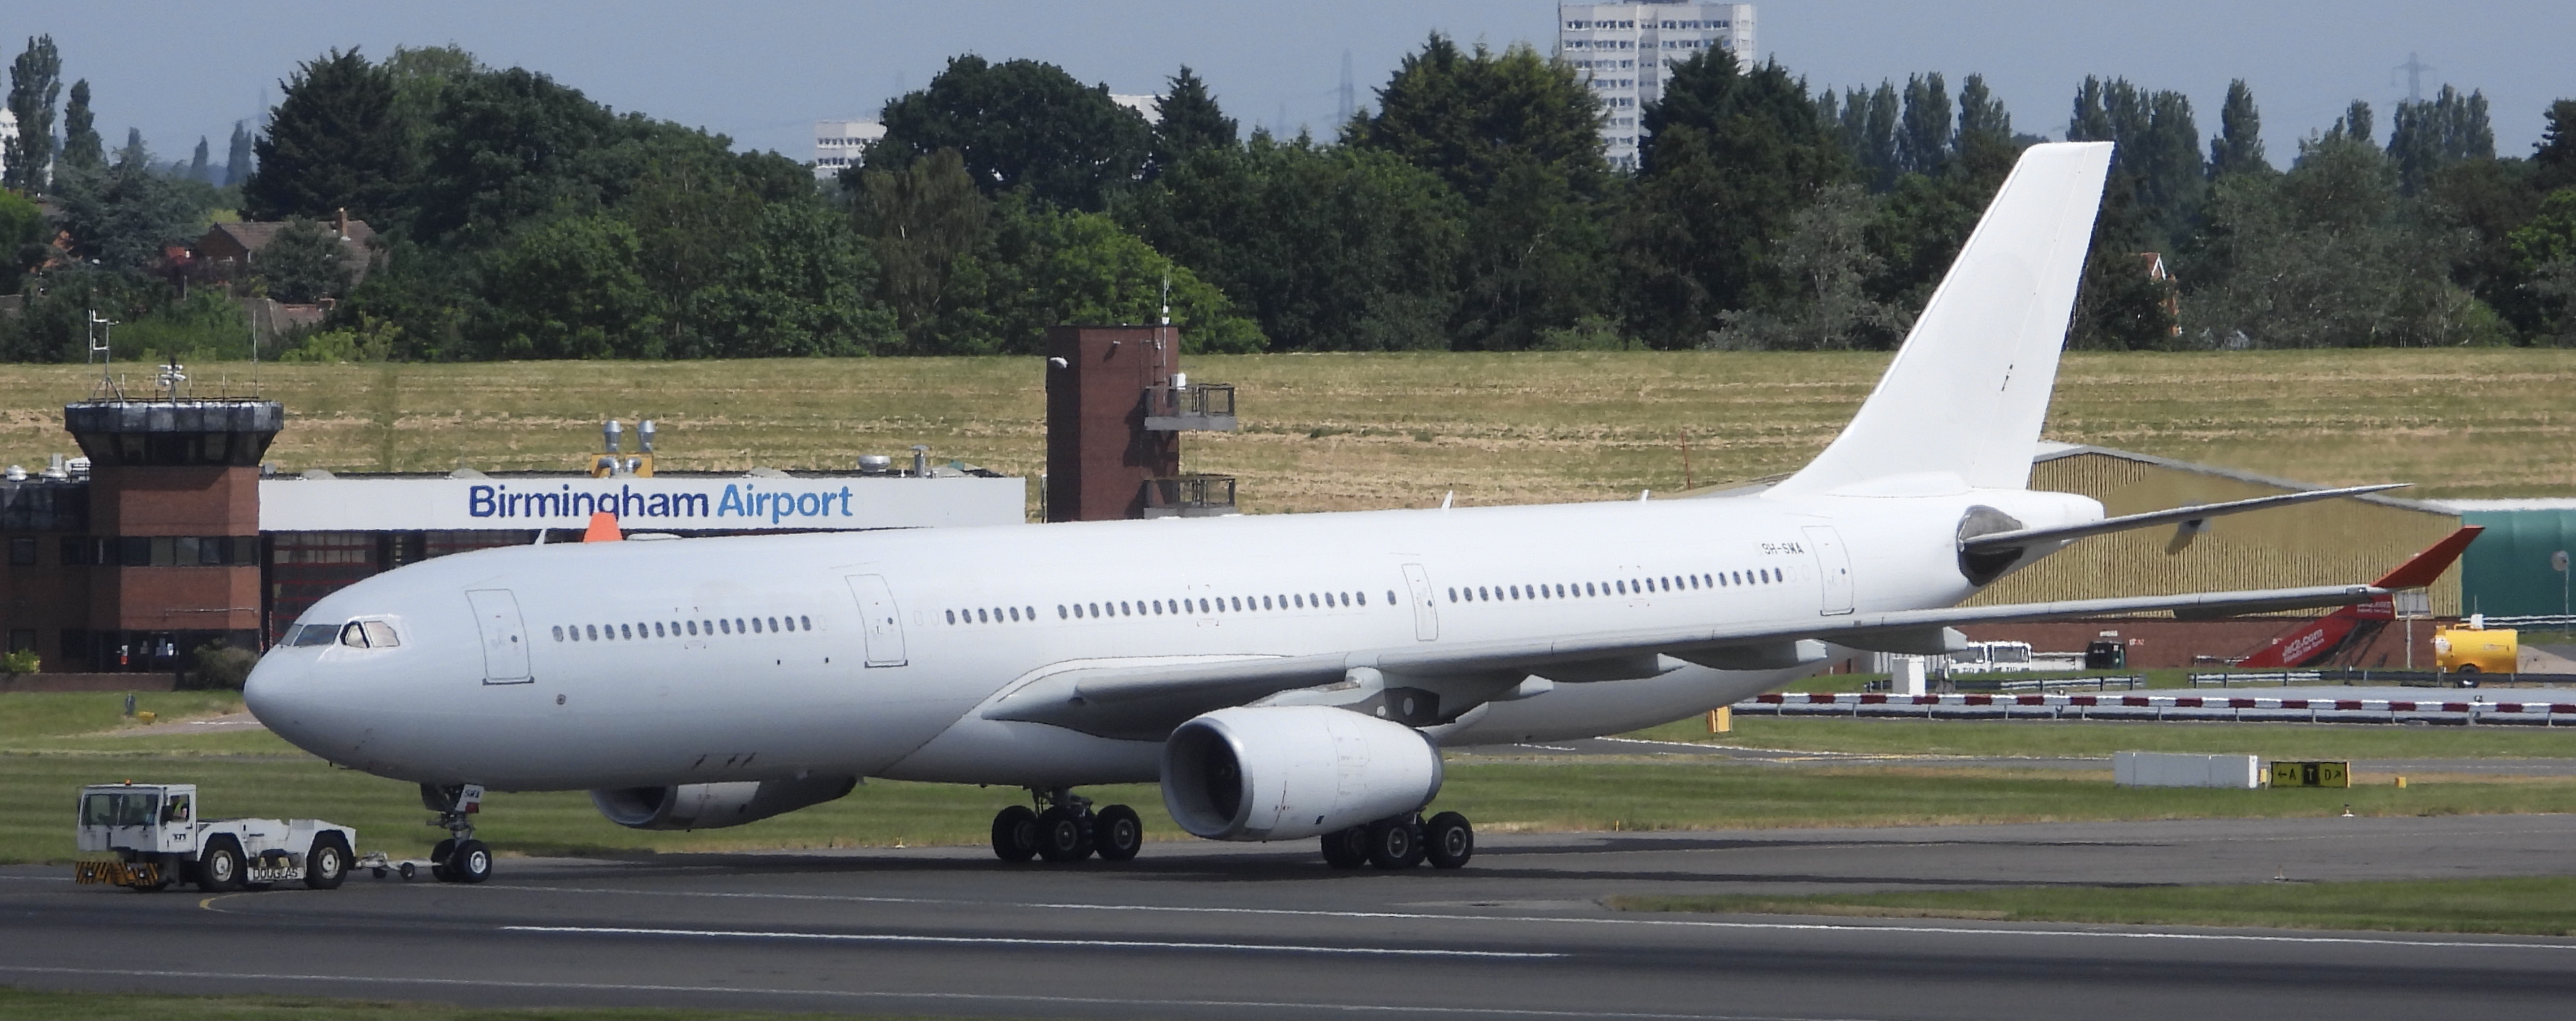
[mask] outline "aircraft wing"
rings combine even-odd
[[[1290,656],[1253,657],[1146,666],[1078,668],[1038,676],[992,701],[980,714],[987,719],[1046,723],[1107,737],[1158,741],[1194,715],[1286,691],[1336,683],[1356,668],[1375,668],[1394,686],[1403,678],[1485,677],[1504,684],[1533,674],[1571,681],[1604,674],[1603,666],[1663,655],[1696,661],[1723,661],[1731,653],[1758,659],[1761,652],[1801,640],[1820,640],[1866,648],[1965,624],[2028,622],[2159,611],[2190,619],[2356,604],[2385,596],[2387,590],[2367,585],[2343,585],[1897,611],[1792,621],[1773,621],[1590,635],[1577,639],[1463,643]]]

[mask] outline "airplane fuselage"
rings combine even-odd
[[[260,718],[283,737],[333,762],[398,779],[510,789],[583,789],[842,775],[1049,787],[1156,780],[1160,741],[1098,736],[1044,723],[986,719],[979,710],[1030,681],[1061,671],[1632,631],[1718,622],[1812,621],[1820,616],[1952,605],[1976,591],[1956,564],[1955,528],[1972,505],[1993,506],[2030,525],[2090,520],[2100,505],[2065,493],[1962,489],[1923,495],[1705,499],[576,544],[488,550],[426,561],[365,580],[319,602],[262,662],[246,695]],[[1493,701],[1432,731],[1447,746],[1606,734],[1676,718],[1783,684],[1814,666],[1742,672],[1689,666],[1613,683],[1559,683],[1535,696]],[[376,621],[399,645],[305,644],[306,628],[339,629]]]

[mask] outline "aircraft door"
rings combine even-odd
[[[1418,641],[1432,641],[1438,639],[1438,621],[1432,586],[1423,567],[1418,564],[1404,564],[1403,569],[1411,599]]]
[[[1804,529],[1808,548],[1819,572],[1822,595],[1821,615],[1840,615],[1854,612],[1854,582],[1848,552],[1835,529],[1824,526],[1809,526]]]
[[[879,575],[854,575],[846,578],[859,607],[865,628],[864,635],[867,652],[866,665],[870,667],[906,666],[907,658],[897,605],[884,578]]]
[[[533,679],[529,666],[529,656],[522,618],[513,592],[509,590],[471,590],[466,593],[475,614],[482,640],[483,654],[486,667],[484,684],[508,684],[531,683]]]

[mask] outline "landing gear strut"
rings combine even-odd
[[[1069,788],[1031,789],[1036,808],[1015,805],[1004,809],[993,820],[992,845],[997,857],[1007,862],[1023,862],[1037,856],[1051,862],[1074,862],[1097,854],[1103,861],[1120,862],[1132,859],[1141,848],[1141,818],[1128,806],[1112,805],[1094,812],[1092,800],[1072,794]]]
[[[435,845],[430,855],[432,876],[440,881],[478,885],[491,877],[494,856],[488,846],[476,838],[472,818],[477,813],[484,790],[480,785],[471,784],[456,786],[421,784],[420,789],[423,806],[438,814],[429,824],[447,829],[451,836]]]
[[[1453,869],[1464,866],[1474,855],[1474,831],[1465,816],[1455,812],[1442,812],[1425,821],[1417,811],[1325,834],[1320,840],[1324,859],[1335,869],[1354,869],[1366,864],[1385,870],[1407,869],[1427,861],[1436,868]]]

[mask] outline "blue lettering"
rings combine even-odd
[[[646,506],[645,514],[654,517],[666,517],[671,516],[671,498],[669,494],[653,494]]]
[[[476,517],[492,517],[496,512],[493,486],[476,485],[469,488],[469,515]]]
[[[727,484],[722,497],[717,506],[716,516],[728,515],[747,516],[751,513],[745,505],[742,494],[736,485]]]
[[[621,493],[617,508],[621,517],[643,516],[645,512],[646,498],[641,494],[632,492],[629,486],[621,485]]]
[[[849,506],[852,493],[851,489],[845,485],[838,491],[841,505],[841,515],[845,517],[853,516]]]
[[[702,493],[675,494],[672,503],[672,516],[681,516],[685,511],[685,516],[698,517],[708,516],[709,497]]]
[[[809,493],[798,495],[796,499],[796,511],[799,516],[813,516],[822,512],[822,505],[826,502],[823,497]]]

